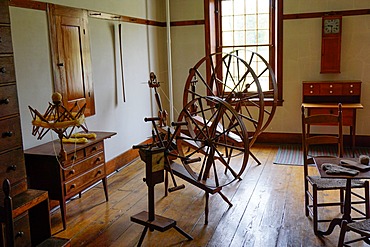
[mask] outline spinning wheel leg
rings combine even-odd
[[[255,155],[250,151],[249,152],[249,153],[253,159],[257,162],[257,165],[261,165],[261,163]]]
[[[218,192],[219,194],[226,203],[228,203],[229,207],[232,207],[233,205],[225,195],[220,191]]]
[[[205,194],[206,203],[205,201],[205,225],[208,225],[208,219],[209,209],[208,205],[209,201],[209,194],[207,191]]]
[[[146,234],[149,227],[147,226],[146,226],[143,231],[141,235],[140,239],[137,246],[139,246],[137,247],[141,246]]]

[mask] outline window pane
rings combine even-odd
[[[257,42],[257,32],[255,31],[246,31],[246,45],[255,45]]]
[[[257,15],[255,14],[251,15],[247,15],[246,18],[246,30],[255,30],[257,25]]]
[[[246,13],[249,14],[255,14],[256,12],[257,6],[256,8],[257,2],[257,0],[246,0]]]
[[[258,11],[260,13],[269,13],[270,9],[270,8],[269,4],[270,6],[269,0],[267,0],[259,1],[257,0],[256,2],[258,1]]]
[[[245,16],[240,15],[238,16],[234,16],[234,30],[245,30],[244,17]]]
[[[233,15],[233,2],[231,1],[221,1],[222,15],[225,16],[229,15]]]
[[[269,29],[269,14],[259,14],[258,17],[258,28],[261,29]]]
[[[234,0],[234,15],[237,15],[244,14],[245,10],[245,0]]]
[[[234,35],[234,45],[244,45],[245,43],[245,32],[243,31],[237,31],[239,32],[235,32]]]
[[[269,42],[269,30],[259,30],[258,33],[258,42],[255,43],[257,44],[268,44]]]
[[[233,17],[231,16],[226,16],[228,17],[223,17],[222,20],[222,30],[225,31],[229,31],[233,30]]]
[[[223,46],[232,46],[233,44],[233,32],[223,32],[222,40],[223,44]]]

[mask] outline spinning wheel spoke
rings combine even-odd
[[[218,97],[210,96],[194,99],[186,105],[179,116],[179,122],[187,121],[187,125],[182,127],[180,132],[176,134],[177,145],[180,156],[187,157],[182,162],[191,175],[201,183],[205,184],[209,187],[222,187],[234,181],[239,177],[245,169],[248,159],[249,154],[248,143],[248,135],[245,127],[241,119],[231,105]],[[196,116],[190,114],[189,110],[196,101],[199,105],[199,110]],[[231,175],[226,175],[225,170],[229,170]],[[185,140],[184,136],[188,135],[189,140]],[[188,144],[191,142],[197,144],[196,146]],[[197,160],[196,157],[203,157],[203,158]],[[194,161],[188,163],[187,160]]]

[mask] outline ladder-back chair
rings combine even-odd
[[[314,232],[317,235],[321,235],[317,225],[322,222],[328,222],[332,219],[324,219],[324,217],[319,217],[318,212],[318,208],[327,207],[339,206],[341,214],[343,213],[344,199],[344,192],[346,183],[346,179],[335,179],[321,178],[320,175],[315,176],[309,174],[309,168],[310,164],[313,164],[312,158],[309,154],[309,151],[312,150],[312,146],[323,145],[336,145],[338,150],[337,157],[343,157],[343,128],[342,105],[338,104],[338,114],[322,114],[306,116],[304,105],[301,107],[302,125],[302,145],[304,169],[305,208],[305,213],[307,217],[312,216]],[[361,180],[352,180],[352,188],[364,188],[364,196],[361,195],[353,191],[352,194],[358,198],[351,203],[351,208],[356,211],[361,215],[360,219],[369,218],[370,214],[369,191],[369,182]],[[334,134],[314,134],[310,133],[310,125],[328,125],[335,126],[338,131]],[[339,191],[339,200],[332,202],[319,202],[318,197],[319,191],[324,191],[327,190],[335,190]],[[358,204],[364,204],[364,210],[360,210],[359,207],[353,207]]]

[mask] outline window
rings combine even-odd
[[[274,71],[278,82],[278,100],[282,101],[281,64],[281,48],[276,45],[282,45],[281,38],[281,32],[276,31],[282,26],[282,0],[205,0],[208,2],[205,6],[206,32],[206,49],[207,55],[217,52],[229,52],[238,50],[238,56],[248,62],[250,53],[245,51],[252,51],[259,54],[270,64]],[[261,85],[263,90],[267,90],[271,89],[269,74],[265,73],[259,79]],[[251,65],[256,74],[261,74],[262,62],[260,59],[254,59]]]

